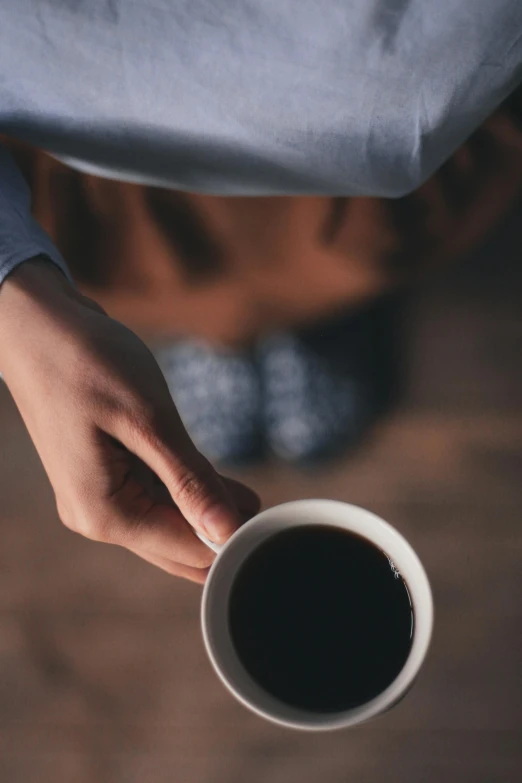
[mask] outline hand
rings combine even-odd
[[[36,258],[19,266],[0,288],[0,368],[34,442],[54,490],[59,516],[67,527],[91,539],[121,545],[168,572],[203,584],[215,554],[196,537],[193,528],[217,543],[224,543],[245,520],[257,512],[260,503],[255,493],[242,484],[220,476],[194,446],[182,424],[161,371],[149,350],[130,330],[108,317],[96,303],[80,295],[52,263]]]

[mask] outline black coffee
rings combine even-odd
[[[395,678],[403,667],[411,648],[413,628],[413,611],[405,582],[383,552],[361,537],[329,526],[311,525],[293,528],[277,534],[259,546],[243,563],[233,583],[229,606],[229,623],[232,640],[239,658],[254,680],[269,693],[290,705],[319,713],[337,712],[363,704],[383,691]]]

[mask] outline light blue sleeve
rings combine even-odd
[[[82,171],[121,180],[218,195],[307,195],[400,197],[416,189],[431,176],[522,81],[522,0],[142,0],[0,0],[0,130],[52,154]]]
[[[65,261],[46,233],[31,215],[30,206],[30,191],[11,154],[0,144],[0,285],[11,272],[20,264],[29,259],[39,255],[44,255],[58,266],[71,282],[73,282]]]

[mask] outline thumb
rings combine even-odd
[[[140,428],[140,432],[132,438],[132,444],[123,441],[125,446],[148,465],[165,485],[173,501],[189,524],[209,539],[219,544],[225,543],[228,539],[241,525],[244,520],[236,504],[233,493],[208,460],[196,449],[184,427],[173,404],[167,418],[168,424],[157,426],[152,425]]]

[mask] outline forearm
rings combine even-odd
[[[35,351],[42,332],[46,333],[49,345],[54,346],[53,350],[59,354],[67,343],[68,335],[68,323],[72,313],[88,310],[103,311],[95,302],[83,296],[54,263],[44,256],[37,256],[16,267],[0,287],[0,371],[9,385],[11,370],[30,361]]]
[[[72,280],[64,260],[48,236],[33,218],[30,207],[30,191],[10,154],[0,144],[0,378],[5,375],[9,353],[15,356],[24,337],[25,324],[31,316],[31,306],[41,298],[49,295],[52,289],[56,291],[63,290],[65,285],[72,290]]]
[[[29,327],[28,321],[32,320],[37,310],[45,306],[45,302],[52,298],[58,290],[68,283],[57,267],[44,257],[36,256],[16,266],[0,285],[0,370],[4,375],[11,360],[20,350]]]

